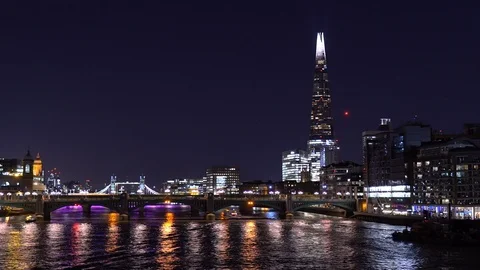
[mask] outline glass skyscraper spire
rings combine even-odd
[[[333,121],[331,103],[331,95],[329,85],[327,65],[326,58],[325,41],[323,33],[318,33],[316,43],[315,68],[312,98],[311,123],[308,144],[308,148],[311,165],[311,171],[312,181],[320,181],[320,171],[321,167],[337,162],[339,148],[334,138],[333,127]]]

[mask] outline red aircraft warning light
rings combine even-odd
[[[347,111],[345,111],[344,114],[344,116],[349,116],[349,112]]]

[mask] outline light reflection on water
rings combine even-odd
[[[118,214],[112,213],[109,215],[108,222],[108,231],[106,236],[107,238],[105,247],[105,251],[108,253],[113,253],[119,248],[118,243],[120,239],[120,226],[118,226]]]
[[[176,267],[179,260],[175,252],[178,247],[177,240],[178,242],[178,238],[175,234],[176,227],[174,227],[174,213],[167,213],[165,223],[164,221],[160,228],[161,231],[160,238],[158,242],[158,247],[157,249],[161,252],[158,252],[156,261],[165,269],[173,269]]]
[[[217,258],[218,264],[223,265],[227,265],[229,257],[229,248],[230,250],[229,240],[230,236],[228,223],[226,221],[222,222],[219,222],[214,224],[213,228],[216,233],[215,236],[216,240],[215,247],[214,255],[215,254]]]
[[[404,228],[394,226],[320,216],[310,216],[290,221],[282,220],[238,220],[209,222],[201,221],[179,221],[174,213],[165,214],[165,220],[119,221],[118,214],[105,212],[105,216],[80,220],[75,218],[25,224],[21,217],[13,217],[8,222],[0,221],[0,269],[30,269],[36,266],[45,269],[64,269],[73,267],[95,269],[123,269],[127,266],[131,269],[262,269],[400,269],[437,268],[476,269],[471,259],[477,254],[477,249],[430,246],[422,246],[393,242],[390,236],[392,232]]]

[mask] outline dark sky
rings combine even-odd
[[[362,1],[158,1],[4,1],[0,5],[0,78],[2,122],[0,156],[21,158],[28,147],[41,154],[47,169],[59,167],[65,180],[84,180],[88,178],[98,185],[107,181],[112,173],[134,180],[143,171],[150,186],[175,177],[202,177],[207,167],[218,164],[240,165],[243,180],[281,180],[281,152],[293,148],[305,148],[308,135],[314,61],[315,32],[324,30],[335,119],[335,131],[342,148],[342,159],[361,161],[361,131],[376,128],[381,117],[391,117],[395,126],[417,115],[420,119],[438,129],[460,131],[463,122],[479,122],[480,21],[475,4],[436,1],[434,6],[418,1],[395,6],[389,1],[375,1],[370,4]],[[347,119],[341,115],[346,109],[352,114]]]

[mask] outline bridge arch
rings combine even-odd
[[[304,208],[310,207],[316,205],[328,204],[346,211],[347,216],[351,216],[356,209],[355,210],[356,205],[355,203],[345,202],[335,202],[321,201],[301,202],[298,201],[294,203],[292,211],[298,211]]]
[[[44,208],[44,213],[49,215],[53,212],[62,208],[72,206],[80,206],[84,212],[90,212],[90,207],[93,206],[101,206],[110,210],[111,211],[118,212],[118,208],[117,208],[112,205],[107,203],[97,202],[87,203],[89,202],[48,202],[50,203],[45,203]]]
[[[271,208],[281,213],[285,211],[285,203],[282,201],[277,202],[277,203],[269,201],[258,201],[252,200],[249,202],[253,202],[253,205],[249,205],[247,200],[215,200],[214,205],[214,212],[216,212],[229,207],[232,206],[237,206],[244,209],[244,208],[249,207],[260,207]]]

